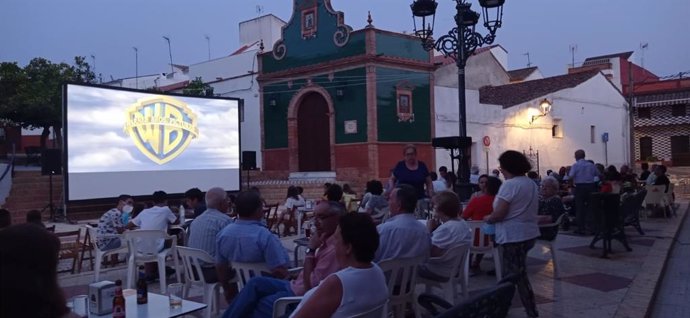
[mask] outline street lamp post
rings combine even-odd
[[[437,5],[436,0],[415,0],[411,5],[414,22],[414,33],[421,39],[423,48],[428,51],[435,49],[455,61],[458,69],[459,126],[458,145],[459,154],[452,160],[459,159],[458,172],[458,194],[463,201],[468,200],[472,191],[472,187],[469,182],[470,149],[472,141],[471,137],[467,135],[467,127],[465,89],[465,68],[468,57],[472,55],[477,48],[494,42],[497,29],[501,27],[504,0],[479,0],[483,13],[484,26],[488,29],[489,33],[484,36],[475,31],[475,27],[479,20],[480,14],[470,9],[472,5],[465,0],[456,0],[456,13],[455,18],[456,26],[445,35],[434,41],[433,36],[433,30]]]

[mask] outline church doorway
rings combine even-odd
[[[298,140],[299,171],[331,171],[330,144],[330,122],[328,105],[326,100],[321,94],[314,92],[307,94],[302,100],[298,108],[297,120]]]

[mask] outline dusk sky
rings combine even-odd
[[[54,62],[72,62],[73,56],[82,55],[93,65],[92,54],[96,58],[96,73],[103,73],[103,80],[135,76],[135,55],[132,46],[139,47],[139,75],[167,72],[169,60],[167,44],[162,36],[171,37],[173,62],[177,64],[192,64],[205,61],[208,53],[205,35],[211,38],[211,58],[227,55],[239,47],[238,23],[270,12],[287,22],[291,16],[292,0],[214,0],[192,1],[166,0],[129,0],[107,1],[79,0],[3,0],[0,12],[0,62],[15,61],[23,66],[33,57],[44,57]],[[504,9],[504,24],[497,34],[497,42],[508,51],[510,69],[527,67],[527,58],[524,53],[529,52],[532,64],[540,67],[545,76],[563,74],[571,60],[569,45],[576,44],[575,62],[582,62],[586,57],[635,50],[634,62],[640,65],[640,43],[649,43],[644,55],[644,66],[660,77],[690,70],[690,0],[604,0],[507,0]],[[412,31],[412,19],[409,5],[413,0],[332,0],[333,8],[345,12],[345,22],[357,30],[366,25],[367,11],[371,11],[376,28],[393,31]],[[437,37],[451,29],[455,1],[439,0],[435,32]],[[473,0],[473,9],[480,9],[478,1]],[[485,33],[484,27],[478,27],[481,33]]]

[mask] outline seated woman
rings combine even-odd
[[[482,175],[478,177],[477,185],[478,191],[472,193],[470,200],[474,199],[473,198],[481,196],[486,194],[486,183],[489,176],[485,174]]]
[[[502,183],[501,180],[493,176],[485,176],[480,177],[480,189],[482,189],[482,194],[474,197],[470,200],[467,206],[462,213],[462,218],[466,220],[480,221],[484,220],[484,217],[492,213],[493,209],[493,201]],[[479,266],[483,258],[483,254],[477,254],[470,266],[475,272],[480,270]],[[479,245],[480,237],[479,238],[480,233],[476,232],[474,239],[474,246]]]
[[[373,309],[386,303],[388,296],[388,290],[384,274],[378,266],[372,262],[379,244],[379,237],[376,227],[369,216],[361,213],[350,213],[340,217],[339,226],[334,234],[336,259],[343,269],[327,277],[315,288],[308,291],[294,312],[290,317],[350,317]]]
[[[346,208],[349,209],[351,201],[356,199],[357,198],[357,194],[351,188],[349,184],[344,184],[342,189],[343,191],[343,202]],[[348,212],[354,212],[349,210]]]
[[[461,208],[460,202],[458,197],[454,192],[444,191],[434,196],[432,200],[435,206],[434,213],[434,218],[427,221],[428,230],[432,233],[431,240],[432,243],[430,257],[437,257],[443,256],[447,250],[457,245],[464,244],[469,245],[472,239],[472,232],[467,224],[459,215]],[[447,268],[448,264],[433,262],[428,262],[419,267],[418,275],[425,278],[442,281],[447,281],[448,278],[437,273],[453,271]]]
[[[547,224],[555,222],[565,211],[562,201],[558,193],[559,187],[558,181],[552,177],[548,177],[543,180],[540,188],[541,192],[541,197],[539,201],[538,220],[538,224]],[[541,235],[540,239],[552,240],[556,235],[559,229],[555,228],[540,228]]]
[[[297,222],[295,214],[300,207],[304,207],[306,203],[299,195],[299,189],[294,186],[289,186],[287,191],[287,195],[286,200],[284,204],[285,209],[280,213],[279,222],[284,224],[284,234],[287,234],[289,227],[294,227],[296,230],[296,222]]]
[[[376,224],[380,224],[384,217],[387,212],[388,206],[388,201],[382,196],[383,190],[383,186],[381,182],[377,180],[373,180],[368,183],[370,183],[369,190],[371,194],[364,207],[365,213],[369,214],[372,218]]]
[[[498,178],[492,176],[482,175],[479,180],[480,194],[473,195],[468,204],[462,213],[462,218],[466,220],[483,220],[484,217],[492,212],[492,206],[495,196],[499,189],[502,183]]]

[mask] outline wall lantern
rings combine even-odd
[[[540,102],[539,106],[541,113],[536,115],[532,115],[529,122],[531,124],[539,118],[547,115],[551,112],[552,108],[552,102],[545,98]]]

